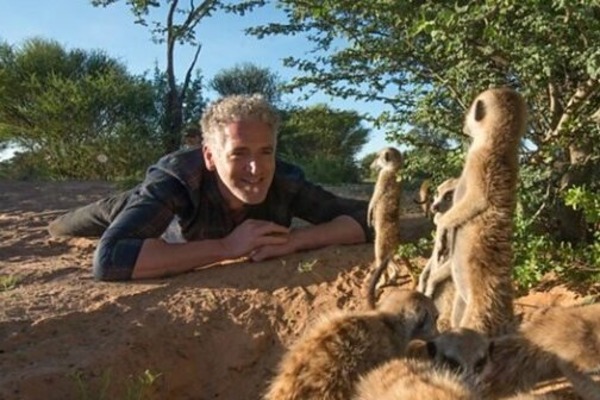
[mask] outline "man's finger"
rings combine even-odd
[[[269,222],[264,225],[257,228],[257,234],[262,236],[263,235],[278,236],[289,235],[289,228],[284,226]]]
[[[289,237],[287,234],[283,235],[276,235],[269,234],[258,237],[256,241],[256,246],[275,245],[279,245],[287,243],[289,239]]]

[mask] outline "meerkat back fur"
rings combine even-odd
[[[455,196],[455,201],[449,211],[437,220],[439,229],[455,230],[454,247],[452,254],[452,275],[457,292],[453,309],[453,325],[474,329],[490,335],[502,334],[507,326],[511,326],[514,317],[513,304],[514,290],[512,284],[512,254],[513,216],[516,204],[516,189],[518,177],[518,149],[526,128],[527,110],[525,101],[516,91],[506,88],[486,90],[476,98],[467,114],[464,129],[473,139],[468,151]]]
[[[418,292],[398,289],[387,291],[376,310],[349,312],[340,312],[329,315],[313,326],[292,345],[281,361],[278,371],[267,392],[265,398],[270,400],[317,399],[349,399],[353,392],[359,376],[393,358],[405,354],[409,341],[413,339],[427,339],[437,334],[436,326],[437,310],[430,299]]]
[[[431,360],[411,359],[395,359],[372,371],[361,379],[357,386],[357,395],[352,399],[357,400],[420,400],[425,399],[448,400],[474,400],[479,399],[475,392],[465,383],[460,375],[446,369],[437,367]]]

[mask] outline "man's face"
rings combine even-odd
[[[219,180],[219,189],[232,209],[239,209],[245,204],[258,204],[264,201],[273,179],[275,168],[275,137],[270,126],[265,122],[254,120],[246,120],[231,123],[225,126],[221,138],[217,137],[214,143],[203,146],[203,152],[207,168],[211,170],[216,170]]]

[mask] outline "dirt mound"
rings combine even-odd
[[[101,182],[34,183],[29,182],[0,182],[0,274],[4,277],[0,289],[0,399],[126,399],[143,390],[148,399],[256,399],[264,389],[283,351],[317,315],[334,308],[353,309],[364,306],[363,284],[373,258],[372,245],[336,246],[260,263],[232,263],[197,271],[168,279],[121,283],[101,283],[92,281],[90,265],[95,241],[82,239],[51,240],[44,229],[48,222],[65,209],[93,201],[114,191],[111,185]],[[545,303],[568,303],[578,300],[578,294],[566,291],[559,295],[550,291],[523,300],[523,307],[535,307]],[[417,214],[406,216],[405,241],[429,234],[432,225]]]

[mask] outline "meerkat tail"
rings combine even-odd
[[[367,301],[370,309],[376,309],[376,291],[377,285],[383,273],[387,268],[389,264],[392,259],[392,256],[388,256],[380,263],[372,273],[368,284]]]

